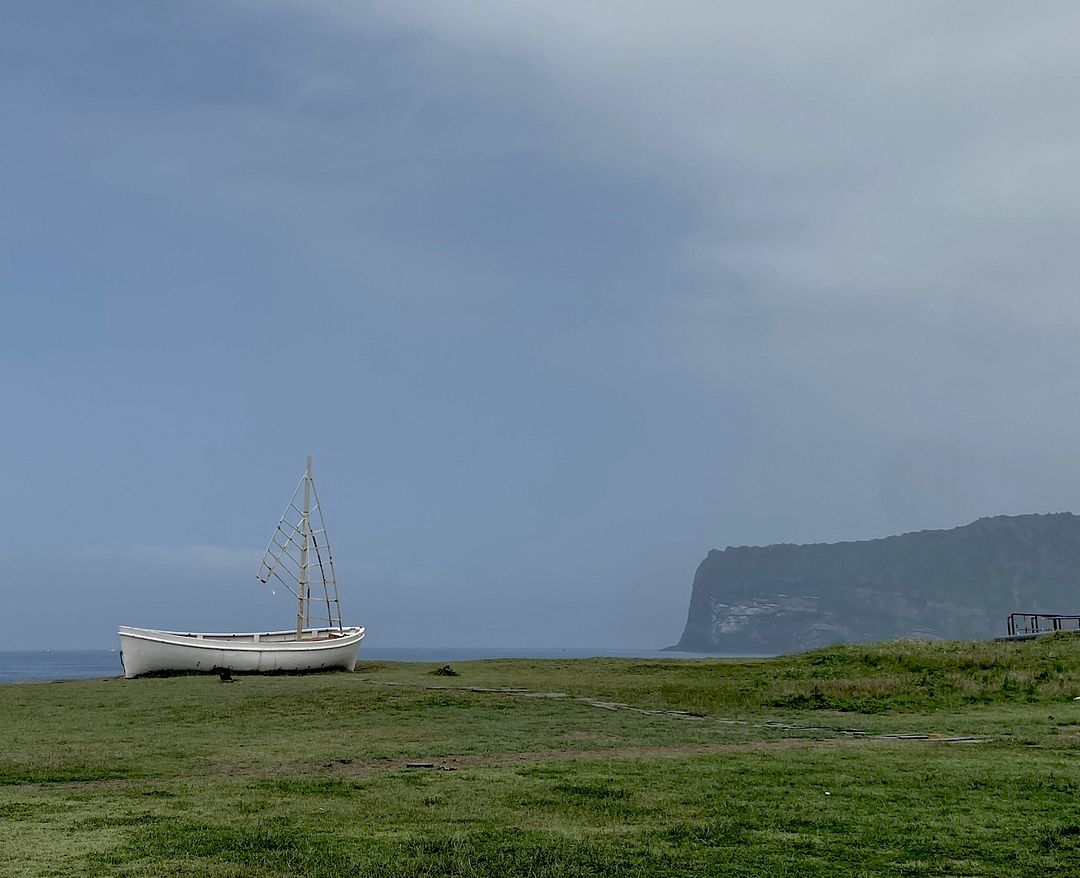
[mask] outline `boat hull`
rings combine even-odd
[[[122,661],[126,677],[131,678],[149,674],[171,673],[191,673],[227,671],[239,673],[302,673],[332,670],[353,670],[365,628],[306,630],[302,639],[297,640],[295,632],[270,632],[231,634],[185,633],[120,626],[119,633]]]

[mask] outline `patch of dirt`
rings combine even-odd
[[[619,739],[613,736],[584,731],[571,731],[565,733],[561,736],[564,740],[575,741],[612,742]]]
[[[484,754],[465,754],[436,757],[415,754],[407,758],[384,759],[364,758],[343,758],[316,766],[308,764],[250,767],[212,771],[212,776],[240,781],[282,779],[291,777],[360,778],[397,771],[452,770],[487,767],[522,767],[553,762],[672,758],[721,754],[741,751],[762,752],[801,749],[845,748],[917,743],[981,743],[984,739],[919,736],[882,735],[859,737],[806,738],[794,737],[763,741],[731,742],[712,744],[691,744],[655,747],[629,746],[583,749],[546,749],[533,751]],[[86,789],[91,788],[136,788],[181,782],[207,775],[185,774],[151,779],[119,779],[64,783],[14,785],[25,789],[50,788]],[[566,737],[581,741],[598,739],[584,732],[570,732]],[[431,768],[409,768],[410,763],[430,764]]]
[[[607,749],[570,749],[560,750],[548,749],[535,751],[488,754],[462,754],[424,760],[433,763],[435,769],[449,770],[479,767],[511,767],[555,762],[655,758],[672,758],[718,754],[739,751],[761,751],[809,748],[865,746],[867,742],[853,739],[792,739],[716,744],[694,744],[658,747],[615,747]],[[404,767],[405,761],[389,766],[392,771]],[[352,775],[351,771],[335,772],[335,776]]]
[[[692,711],[647,709],[620,702],[606,701],[583,696],[571,696],[566,693],[534,691],[518,687],[459,687],[440,685],[417,686],[398,682],[365,680],[365,682],[381,685],[426,689],[453,690],[496,695],[551,699],[560,699],[610,711],[625,711],[647,716],[668,717],[683,720],[709,720],[715,724],[744,726],[750,728],[801,733],[819,733],[856,738],[867,738],[923,741],[954,744],[982,743],[990,739],[983,737],[961,736],[946,737],[919,733],[893,733],[870,735],[863,730],[852,728],[796,725],[777,720],[748,721],[715,717]]]

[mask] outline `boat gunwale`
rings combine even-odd
[[[345,647],[364,639],[365,627],[354,627],[344,629],[345,633],[337,637],[305,640],[277,641],[243,641],[216,639],[214,634],[202,633],[201,637],[192,632],[176,632],[120,626],[118,633],[121,638],[128,637],[146,641],[194,648],[246,652],[289,651],[318,651]],[[293,631],[255,632],[218,633],[216,637],[221,638],[243,636],[295,635]]]

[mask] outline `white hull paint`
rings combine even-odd
[[[212,672],[218,669],[241,673],[301,673],[336,669],[353,671],[365,628],[304,630],[304,638],[298,640],[295,631],[279,632],[224,634],[172,632],[121,626],[119,630],[122,662],[126,677],[165,672]]]

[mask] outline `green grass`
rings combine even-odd
[[[840,646],[774,659],[729,661],[719,660],[681,661],[595,660],[579,661],[498,661],[470,663],[468,675],[437,681],[451,687],[485,685],[551,689],[633,703],[645,707],[732,714],[809,709],[869,713],[955,709],[978,705],[1057,702],[1080,695],[1080,645],[1068,635],[1035,641],[1000,643],[898,641],[879,645]],[[415,680],[412,666],[368,666],[385,679]]]
[[[644,875],[825,875],[1080,875],[1080,674],[1080,637],[1010,644],[897,643],[829,649],[767,661],[511,661],[456,663],[457,677],[431,675],[432,665],[364,664],[353,673],[309,677],[247,677],[225,686],[212,676],[0,686],[0,875],[184,876]],[[979,735],[982,743],[957,744],[872,737],[889,731]],[[586,701],[618,702],[643,711],[692,711],[697,718],[595,707]],[[407,770],[408,761],[433,761],[435,770]]]

